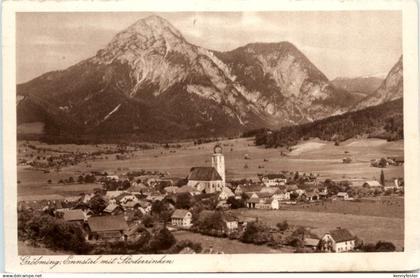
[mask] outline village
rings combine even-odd
[[[44,199],[27,197],[18,199],[19,231],[19,240],[27,245],[85,254],[183,253],[230,253],[213,245],[205,246],[190,239],[196,235],[247,244],[251,253],[254,247],[266,246],[273,252],[317,252],[396,251],[395,245],[380,238],[375,242],[366,242],[351,230],[351,226],[342,226],[317,234],[309,226],[292,224],[282,218],[281,211],[296,210],[315,211],[340,206],[350,210],[360,204],[361,199],[376,199],[388,196],[404,197],[404,183],[402,179],[386,180],[382,172],[376,180],[321,180],[317,174],[294,171],[279,171],[275,173],[259,174],[254,178],[226,180],[225,158],[222,144],[215,143],[210,157],[212,166],[191,166],[190,172],[186,174],[186,178],[173,178],[164,172],[147,170],[129,171],[119,174],[87,170],[82,176],[62,179],[58,182],[65,185],[91,183],[98,185],[90,192],[84,192],[76,196],[49,196]],[[279,212],[269,224],[264,217],[275,211]],[[177,240],[177,235],[183,235],[182,240]],[[117,153],[114,149],[104,153]],[[60,235],[69,241],[61,240]]]

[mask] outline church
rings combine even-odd
[[[222,152],[222,148],[218,143],[214,148],[212,158],[212,167],[192,167],[188,176],[188,184],[186,185],[193,187],[199,191],[205,193],[212,193],[220,191],[224,188],[225,184],[225,166],[224,157]]]

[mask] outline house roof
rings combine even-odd
[[[183,218],[190,212],[187,210],[182,209],[179,209],[175,210],[171,217],[172,218]]]
[[[234,196],[234,194],[231,189],[225,186],[225,187],[222,188],[221,192],[222,192],[229,196]]]
[[[304,241],[304,245],[307,246],[317,246],[319,242],[319,239],[313,238],[305,238]]]
[[[187,246],[188,247],[183,248],[179,253],[180,254],[195,254],[196,252],[194,250]]]
[[[190,173],[188,177],[188,180],[207,181],[221,181],[222,179],[218,172],[217,171],[214,167],[195,167],[191,168]]]
[[[367,184],[372,187],[380,187],[381,185],[378,181],[374,180],[370,181],[365,181],[364,185],[365,184]]]
[[[129,201],[123,204],[123,206],[129,208],[133,208],[137,205],[141,206],[140,205],[140,202],[137,200],[132,200],[134,201]]]
[[[115,200],[119,202],[125,197],[130,196],[135,197],[135,196],[129,193],[125,193],[125,192],[121,194],[116,197],[115,196]]]
[[[331,237],[336,241],[334,242],[343,242],[353,240],[356,238],[346,229],[344,229],[338,228],[340,229],[333,230],[328,233],[332,236]]]
[[[261,199],[253,197],[249,199],[246,201],[249,203],[259,203],[259,200]]]
[[[233,222],[238,221],[237,217],[233,216],[234,215],[225,214],[223,217],[223,219],[227,222]]]
[[[108,212],[108,213],[112,212],[119,207],[117,204],[109,204],[104,210],[104,212]]]
[[[124,215],[118,215],[116,216],[101,216],[91,217],[88,219],[88,223],[89,227],[92,232],[111,231],[120,230],[127,230],[128,226],[123,216]]]
[[[66,221],[83,221],[85,218],[85,216],[82,210],[78,209],[74,210],[71,210],[63,211],[63,219]]]

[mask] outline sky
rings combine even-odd
[[[139,19],[155,14],[167,19],[174,27],[178,29],[189,42],[209,49],[224,51],[231,50],[251,42],[272,42],[289,41],[299,49],[331,80],[337,77],[351,77],[371,75],[385,75],[398,60],[402,52],[402,17],[399,11],[278,11],[274,12],[181,12],[162,13],[138,12],[93,12],[17,13],[16,22],[16,55],[17,71],[16,75],[18,83],[26,82],[48,71],[64,69],[96,54],[98,50],[104,48],[115,35]]]

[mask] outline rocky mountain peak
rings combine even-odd
[[[113,61],[116,59],[131,62],[146,52],[164,55],[171,50],[184,47],[181,45],[186,43],[186,42],[181,33],[165,19],[159,16],[153,15],[139,20],[114,36],[114,37],[106,47],[98,52],[96,56],[98,61],[108,63]]]

